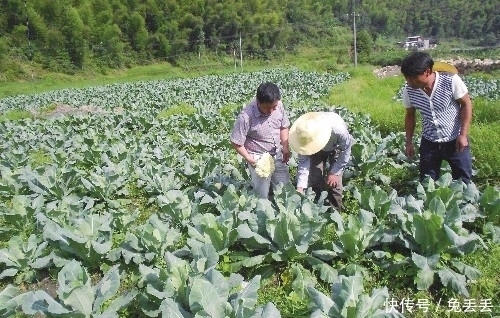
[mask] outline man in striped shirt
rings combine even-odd
[[[442,160],[449,162],[453,179],[460,179],[467,184],[471,181],[472,171],[472,163],[468,137],[468,132],[472,116],[472,103],[466,86],[457,74],[433,71],[434,62],[428,54],[417,50],[405,57],[401,65],[401,71],[406,80],[406,85],[403,91],[403,103],[406,109],[405,123],[406,141],[406,155],[410,157],[414,156],[415,152],[412,140],[416,124],[416,109],[420,112],[422,124],[422,135],[419,153],[420,157],[420,163],[419,168],[421,181],[427,176],[435,180],[439,178]]]
[[[256,194],[261,198],[268,198],[271,183],[274,184],[290,182],[289,168],[287,164],[290,154],[288,140],[290,122],[281,101],[281,94],[277,85],[269,82],[263,82],[257,89],[256,98],[249,103],[239,114],[233,128],[230,138],[233,147],[247,162],[252,180],[252,186]],[[263,177],[258,175],[255,169],[256,164],[259,158],[266,152],[270,154],[274,159],[275,169],[272,175],[268,178]]]

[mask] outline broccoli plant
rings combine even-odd
[[[139,297],[139,303],[144,313],[150,317],[156,317],[160,314],[164,317],[179,317],[192,318],[196,317],[213,318],[277,318],[281,317],[279,312],[273,304],[269,303],[262,307],[256,307],[257,301],[257,292],[260,285],[260,276],[256,276],[248,282],[244,281],[242,276],[238,274],[232,274],[228,279],[212,267],[200,271],[203,267],[193,267],[186,261],[177,257],[167,251],[165,258],[167,265],[167,269],[153,268],[140,264],[141,279],[139,283],[141,290]]]
[[[7,277],[15,277],[14,283],[18,284],[25,282],[32,282],[36,276],[37,270],[48,266],[51,264],[51,258],[47,242],[42,242],[42,240],[33,234],[28,239],[26,243],[20,236],[15,236],[10,239],[8,248],[0,249],[0,264],[4,264],[0,269],[3,267],[3,271],[0,272],[0,279]]]
[[[153,214],[146,223],[127,232],[124,239],[120,244],[120,246],[110,251],[107,258],[113,261],[118,261],[122,256],[126,264],[134,263],[137,264],[154,262],[162,259],[166,249],[170,246],[174,245],[179,239],[181,234],[177,229],[171,227],[169,223],[159,219],[158,214]]]
[[[239,213],[238,218],[243,222],[237,228],[240,243],[247,249],[239,254],[238,259],[244,267],[256,267],[260,271],[271,273],[276,271],[278,264],[284,264],[288,262],[304,262],[319,272],[323,280],[328,281],[336,271],[328,264],[313,254],[316,249],[322,249],[322,237],[328,220],[324,215],[328,208],[320,204],[314,203],[309,199],[298,194],[291,185],[286,185],[275,190],[275,206],[269,200],[259,200],[254,211]],[[264,264],[262,268],[258,268],[260,264]]]
[[[452,181],[450,174],[445,174],[437,181],[429,180],[427,185],[419,184],[418,195],[422,199],[421,204],[414,204],[413,200],[410,200],[411,206],[401,206],[404,216],[401,223],[402,233],[400,239],[403,245],[409,252],[408,260],[416,269],[415,282],[419,290],[426,290],[434,283],[434,279],[437,274],[442,284],[464,296],[468,296],[467,282],[478,278],[480,274],[478,270],[460,261],[462,256],[472,253],[481,248],[487,248],[480,236],[464,227],[464,223],[473,221],[481,215],[476,207],[479,196],[477,190],[474,185],[466,185],[460,181]]]
[[[331,297],[326,295],[312,287],[308,287],[308,291],[313,303],[313,311],[311,318],[345,317],[354,318],[389,317],[403,317],[400,313],[394,310],[387,310],[386,306],[386,302],[389,297],[388,291],[386,287],[375,289],[369,295],[364,293],[363,281],[363,277],[359,272],[352,276],[345,276],[341,275],[336,278],[331,287]]]
[[[30,315],[34,315],[38,313],[52,317],[80,317],[84,318],[111,317],[119,317],[118,313],[125,308],[135,297],[138,292],[134,289],[123,295],[117,296],[120,286],[120,274],[118,269],[118,265],[111,267],[103,277],[96,285],[92,286],[90,277],[85,267],[76,261],[70,261],[61,269],[58,275],[58,281],[57,298],[55,299],[43,290],[32,291],[22,294],[23,300],[21,308],[24,313]]]

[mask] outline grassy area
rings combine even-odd
[[[404,84],[404,79],[400,76],[389,77],[380,79],[373,74],[374,67],[370,66],[361,66],[355,69],[349,69],[352,79],[333,88],[328,96],[327,101],[334,105],[344,106],[353,112],[360,113],[369,113],[382,132],[386,134],[395,131],[404,131],[404,109],[401,103],[393,99],[399,89]]]
[[[8,120],[11,121],[19,120],[33,117],[31,113],[27,111],[21,110],[14,110],[1,114],[0,115],[0,122]]]

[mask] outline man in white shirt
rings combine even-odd
[[[337,113],[331,112],[310,112],[299,117],[291,127],[289,135],[289,139],[290,147],[298,153],[297,191],[303,193],[305,188],[311,187],[316,194],[316,201],[320,196],[322,191],[328,191],[327,199],[332,206],[340,210],[342,209],[342,179],[343,171],[349,160],[354,139],[348,131],[347,125],[344,121]]]

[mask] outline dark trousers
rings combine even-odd
[[[426,176],[430,176],[434,180],[439,179],[440,175],[441,164],[443,160],[447,161],[449,163],[452,173],[452,178],[455,180],[461,179],[466,184],[470,183],[472,175],[472,162],[470,148],[466,146],[463,151],[459,152],[456,148],[456,140],[440,143],[432,142],[422,137],[419,153],[420,155],[420,164],[419,169],[421,182]]]
[[[336,152],[330,152],[318,151],[320,152],[310,155],[310,169],[308,183],[312,189],[316,194],[315,198],[316,202],[320,197],[322,191],[327,191],[327,197],[326,199],[330,205],[339,210],[342,210],[342,192],[343,188],[342,183],[342,177],[339,186],[334,188],[327,186],[325,181],[329,170],[325,169],[328,162],[330,168],[336,160]]]

